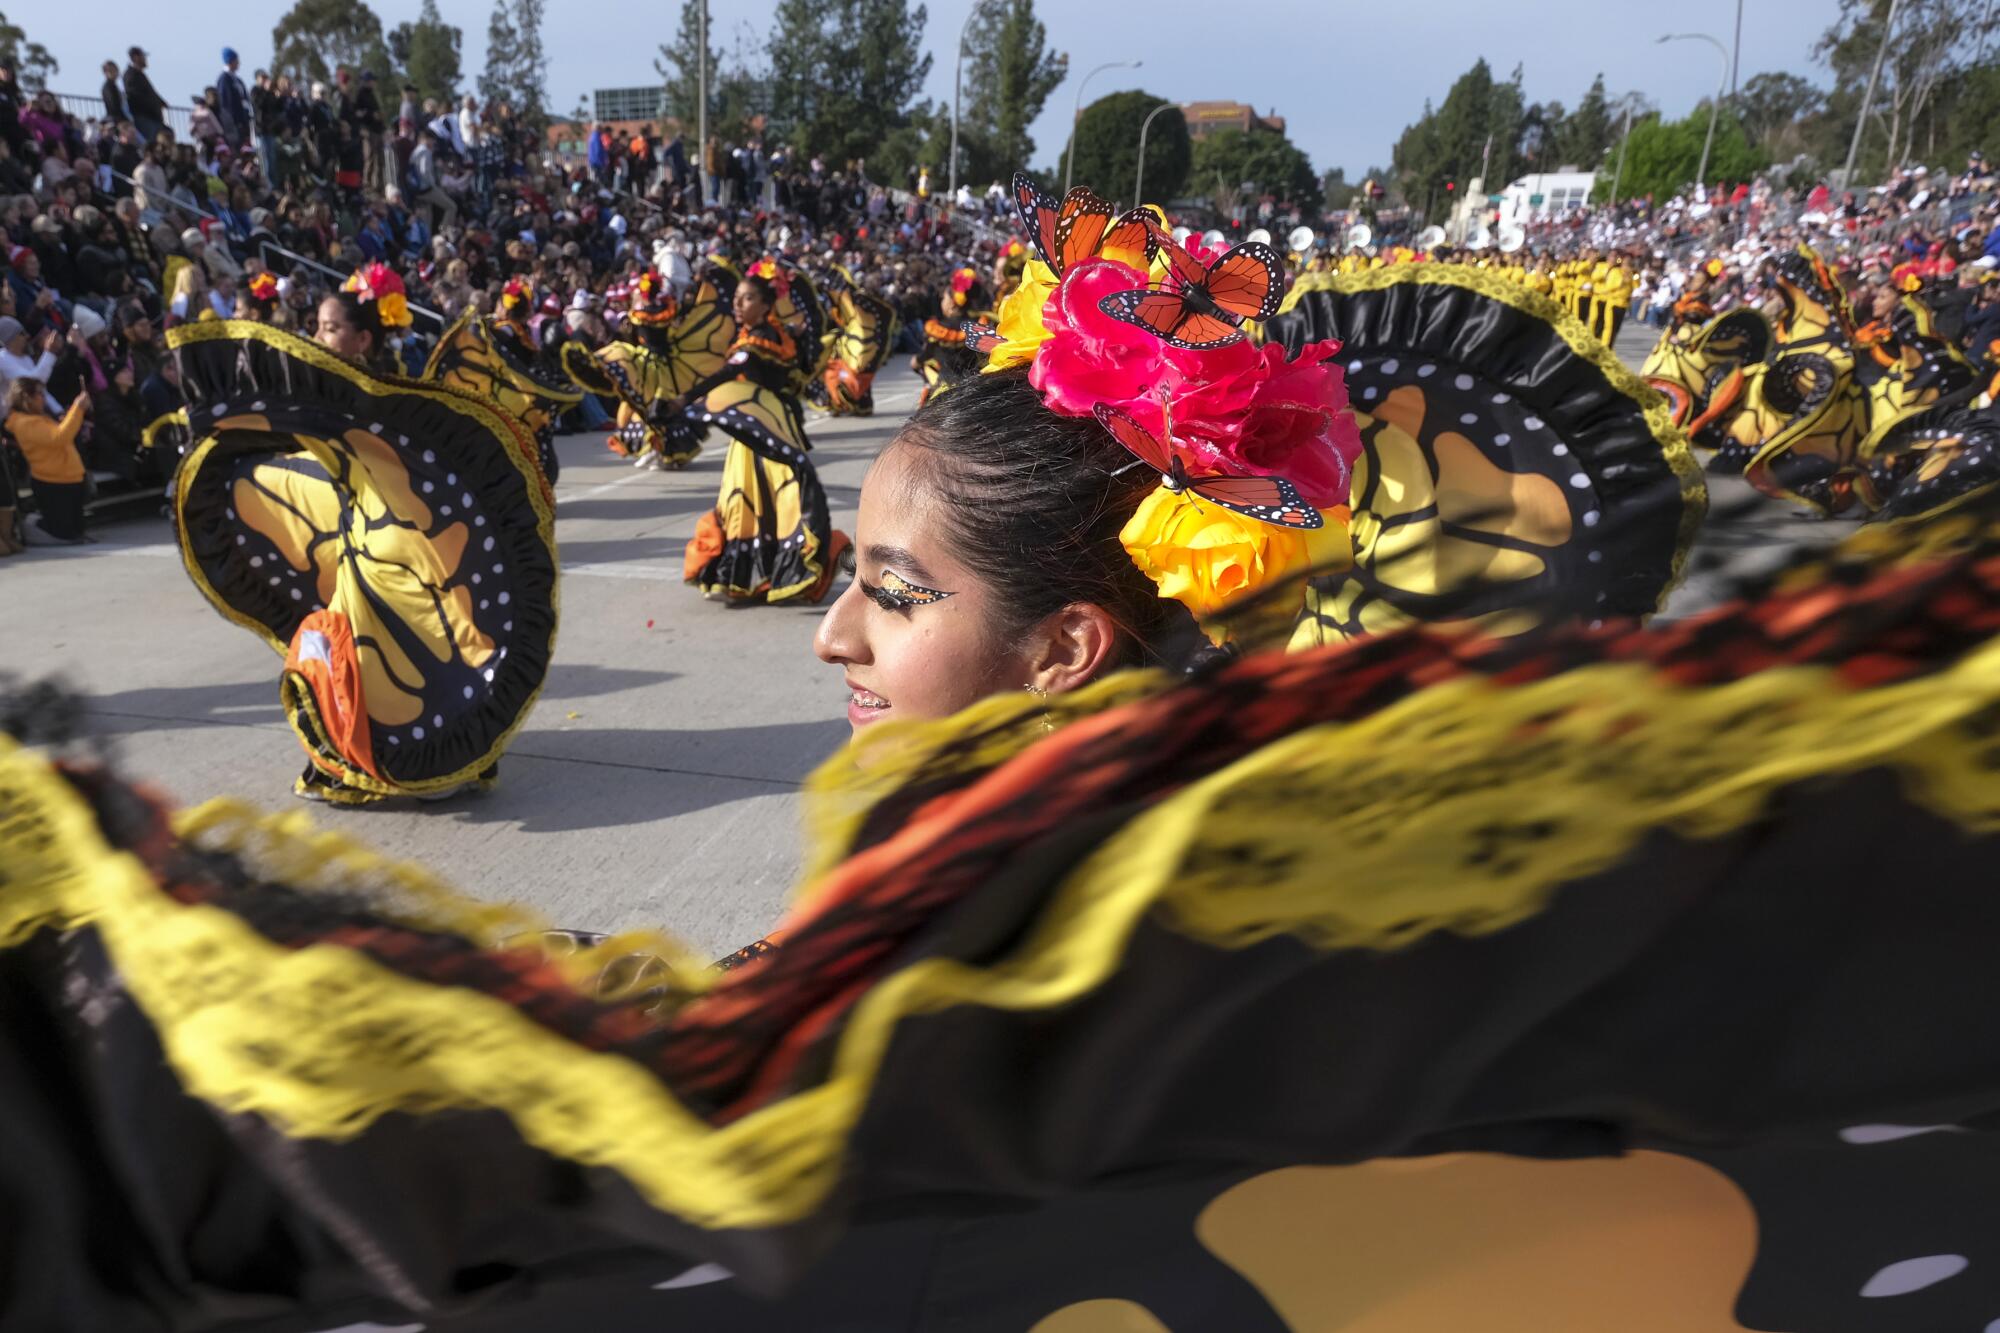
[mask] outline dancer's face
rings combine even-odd
[[[862,487],[855,535],[856,577],[824,617],[814,643],[817,656],[845,671],[849,719],[855,730],[884,719],[928,719],[948,716],[984,697],[1037,684],[1035,644],[1005,642],[991,627],[1004,623],[989,587],[954,557],[940,518],[939,506],[912,445],[892,444],[876,461]]]
[[[354,325],[342,303],[333,297],[328,297],[319,305],[316,340],[339,355],[354,361],[365,361],[372,345],[372,335]]]
[[[754,286],[747,282],[738,283],[732,302],[732,311],[739,327],[748,328],[762,322],[769,314],[771,308]]]

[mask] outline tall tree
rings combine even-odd
[[[1345,210],[1356,206],[1359,185],[1347,182],[1344,168],[1336,167],[1325,172],[1321,178],[1322,205],[1325,211],[1330,212]]]
[[[1271,193],[1280,203],[1318,206],[1322,186],[1306,154],[1290,142],[1285,133],[1255,125],[1250,130],[1220,129],[1206,134],[1192,144],[1188,189],[1228,193],[1241,189],[1253,196]],[[1149,183],[1146,193],[1158,197]]]
[[[1035,144],[1027,129],[1040,114],[1049,96],[1067,75],[1068,55],[1048,50],[1045,27],[1035,14],[1033,0],[998,0],[979,10],[967,34],[964,77],[965,93],[959,113],[963,177],[967,179],[1004,179],[1013,170],[1027,166]]]
[[[44,89],[48,77],[59,72],[59,64],[41,43],[29,41],[24,30],[7,19],[4,13],[0,13],[0,61],[13,69],[22,88],[30,92],[38,92]]]
[[[273,72],[289,74],[296,80],[328,80],[340,66],[357,71],[369,68],[383,75],[394,71],[380,19],[363,0],[298,0],[273,28]]]
[[[1067,172],[1067,148],[1057,163],[1057,180],[1073,175],[1074,184],[1087,185],[1105,197],[1134,204],[1146,201],[1129,198],[1135,180],[1139,131],[1147,116],[1163,105],[1171,108],[1153,119],[1147,130],[1146,159],[1143,186],[1147,199],[1158,202],[1178,194],[1185,184],[1194,155],[1185,121],[1173,101],[1143,90],[1110,93],[1085,107],[1075,129],[1075,172]]]
[[[1515,137],[1514,154],[1523,171],[1546,171],[1559,164],[1554,161],[1559,151],[1566,114],[1562,102],[1553,101],[1545,103],[1535,103],[1525,108]]]
[[[1617,136],[1618,128],[1614,123],[1603,75],[1599,73],[1575,109],[1565,117],[1556,144],[1555,161],[1549,166],[1573,165],[1585,171],[1594,169],[1601,163],[1608,148]]]
[[[1625,146],[1625,160],[1619,192],[1622,198],[1669,198],[1694,183],[1709,125],[1709,109],[1705,103],[1684,119],[1668,123],[1655,116],[1634,124]],[[1748,140],[1738,119],[1725,112],[1718,122],[1707,173],[1709,186],[1747,182],[1768,165],[1770,160]],[[1612,174],[1600,173],[1597,189],[1598,198],[1608,197],[1613,181]]]
[[[1484,170],[1488,190],[1494,190],[1515,176],[1517,148],[1526,118],[1518,68],[1507,82],[1497,82],[1482,58],[1453,84],[1442,104],[1434,109],[1427,102],[1423,118],[1405,129],[1393,152],[1394,169],[1405,197],[1420,202],[1442,195],[1447,182],[1462,190]]]
[[[541,35],[547,0],[514,0],[513,26],[516,40],[512,99],[515,111],[530,125],[539,128],[548,121],[547,60]]]
[[[772,117],[797,148],[843,160],[868,156],[895,130],[912,123],[914,101],[933,63],[921,49],[927,9],[904,0],[779,0],[768,45]]]
[[[704,62],[706,66],[706,82],[712,106],[719,83],[719,61],[712,42],[714,21],[708,10],[708,0],[684,0],[678,31],[672,43],[661,45],[653,67],[663,80],[665,114],[676,119],[690,138],[696,133]]]
[[[2000,20],[1988,0],[1897,0],[1894,30],[1889,29],[1890,0],[1842,0],[1840,17],[1823,35],[1814,50],[1832,69],[1841,88],[1857,91],[1867,82],[1878,52],[1882,53],[1881,76],[1871,114],[1869,160],[1895,167],[1911,157],[1920,121],[1944,84],[1977,61]]]
[[[510,0],[495,0],[488,27],[485,68],[478,82],[480,102],[489,105],[512,98],[514,90],[513,82],[520,55],[520,38],[515,25]]]
[[[417,87],[421,96],[438,98],[441,102],[456,103],[462,73],[461,60],[462,31],[443,21],[435,0],[423,0],[418,19],[401,23],[387,35],[387,44],[392,58],[402,67],[409,82]]]
[[[1788,157],[1804,148],[1801,125],[1824,108],[1827,99],[1825,92],[1798,75],[1786,72],[1763,72],[1744,82],[1733,105],[1750,140],[1773,158]]]

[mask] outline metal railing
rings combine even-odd
[[[94,119],[103,120],[106,106],[101,96],[82,95],[54,92],[55,96],[64,113],[86,120]],[[192,107],[166,106],[165,111],[165,123],[175,134],[177,140],[189,139],[191,129]]]
[[[271,264],[270,255],[276,253],[299,265],[303,265],[333,280],[336,285],[345,281],[349,274],[281,246],[272,240],[256,239],[259,250],[259,257],[269,268],[279,267]],[[441,331],[447,322],[441,313],[408,301],[408,308],[414,316],[422,316],[436,324]],[[106,171],[115,178],[137,187],[137,182],[131,177],[108,167]],[[222,221],[218,215],[196,205],[192,211],[197,215],[216,221]],[[182,212],[189,212],[187,205],[169,196],[164,202]]]

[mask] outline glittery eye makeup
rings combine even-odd
[[[897,611],[935,604],[954,595],[954,593],[929,588],[909,582],[893,572],[884,570],[880,585],[871,585],[865,580],[857,580],[864,594],[884,609]]]

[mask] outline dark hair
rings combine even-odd
[[[922,451],[922,464],[945,503],[941,507],[954,553],[998,590],[997,605],[1007,609],[1006,637],[1017,637],[1068,605],[1087,602],[1103,608],[1118,625],[1123,643],[1112,665],[1189,667],[1205,657],[1208,643],[1180,603],[1160,597],[1156,586],[1136,567],[1118,535],[1160,477],[1135,459],[1093,418],[1062,417],[1045,406],[1023,367],[967,377],[929,400],[910,420],[895,442]]]
[[[340,288],[328,294],[339,302],[349,321],[357,330],[371,335],[370,349],[365,362],[371,368],[382,368],[388,364],[388,351],[386,330],[380,319],[378,308],[372,300],[365,300],[357,293]]]
[[[744,276],[741,281],[755,291],[767,306],[776,307],[778,297],[775,285],[771,280],[761,275],[752,273]]]

